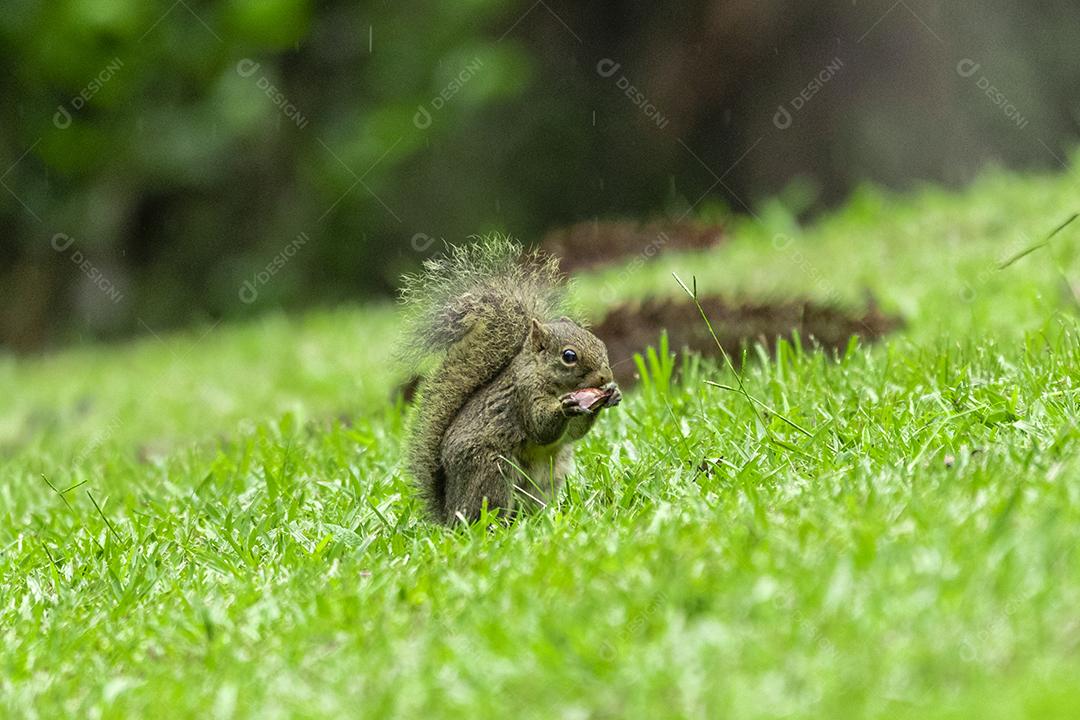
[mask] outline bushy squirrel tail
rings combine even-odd
[[[471,244],[448,247],[446,254],[425,262],[422,273],[405,276],[401,296],[406,309],[406,323],[401,354],[406,361],[423,372],[407,437],[407,466],[434,518],[447,522],[445,477],[438,458],[444,435],[459,411],[476,391],[491,382],[521,350],[533,317],[545,322],[565,311],[566,285],[556,259],[525,250],[507,236],[493,235],[479,238]],[[438,360],[426,373],[422,370],[434,360]]]

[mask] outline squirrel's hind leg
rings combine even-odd
[[[478,520],[486,498],[488,511],[499,510],[500,516],[508,517],[513,508],[512,486],[504,476],[501,469],[502,462],[497,454],[475,448],[457,447],[451,442],[444,446],[443,461],[447,479],[445,508],[447,522],[454,523],[459,514],[469,522]]]

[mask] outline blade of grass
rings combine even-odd
[[[758,410],[757,404],[765,405],[752,397],[745,388],[741,374],[736,370],[730,357],[720,342],[711,323],[704,310],[698,297],[696,282],[696,276],[692,276],[693,290],[689,289],[676,273],[672,273],[675,280],[689,296],[694,303],[706,325],[710,335],[723,358],[728,369],[732,372],[738,383],[738,392],[745,397],[752,411],[762,426],[770,441],[782,447],[790,448],[789,444],[779,442]]]
[[[774,415],[796,430],[811,438],[813,437],[813,433],[759,400],[750,396],[751,400],[759,405],[768,412]],[[706,384],[721,389],[735,392],[739,389],[727,385],[708,380],[704,380]]]
[[[1080,216],[1080,213],[1075,213],[1066,220],[1046,236],[1043,240],[1028,247],[999,264],[998,269],[1003,270],[1030,254],[1048,245],[1052,239]]]
[[[53,485],[45,474],[41,472],[41,476],[44,481],[60,498],[68,509],[72,510],[71,506],[64,495],[64,493],[60,491]]]
[[[87,490],[86,493],[90,499],[99,514],[105,523],[110,532],[113,536],[121,545],[126,547],[126,543],[122,540],[110,521],[104,513],[100,506],[89,490]]]

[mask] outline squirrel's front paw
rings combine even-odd
[[[562,396],[560,399],[561,408],[564,415],[573,416],[588,415],[592,412],[587,405],[582,404],[581,396],[577,392],[572,392]]]
[[[604,389],[610,393],[603,407],[608,408],[614,407],[620,403],[622,399],[622,394],[616,383],[612,382],[605,386]]]

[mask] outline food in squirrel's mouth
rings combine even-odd
[[[608,389],[594,388],[584,388],[570,393],[571,396],[579,406],[587,409],[593,411],[597,409],[612,396],[612,390]]]

